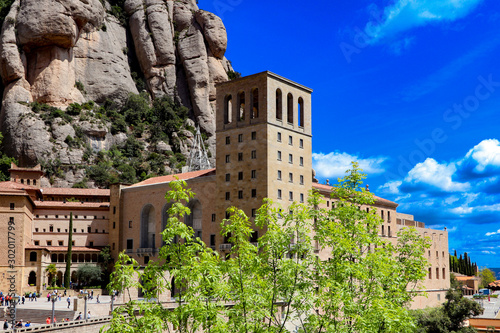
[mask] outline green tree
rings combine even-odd
[[[71,273],[71,269],[72,247],[73,243],[72,245],[73,221],[73,215],[71,211],[70,213],[69,226],[68,243],[67,258],[66,263],[66,267],[64,275],[64,286],[65,288],[69,288],[70,284]]]
[[[96,286],[100,284],[102,280],[102,271],[100,267],[98,266],[91,265],[87,264],[83,264],[85,265],[80,266],[76,272],[76,275],[78,280],[80,284],[83,284],[89,286]]]
[[[168,329],[172,332],[193,332],[197,330],[208,332],[285,332],[287,324],[299,325],[304,332],[405,332],[414,330],[414,320],[406,306],[418,292],[418,285],[426,273],[426,260],[424,256],[428,241],[418,236],[414,229],[404,229],[399,235],[399,242],[393,245],[377,236],[382,221],[374,211],[367,212],[361,207],[375,203],[373,195],[361,187],[364,175],[355,163],[353,168],[335,188],[333,195],[336,200],[335,209],[318,209],[322,196],[312,191],[308,204],[294,204],[285,211],[266,199],[254,222],[258,230],[254,231],[252,221],[240,210],[235,207],[228,208],[230,217],[221,223],[222,235],[232,246],[224,260],[195,236],[193,229],[183,223],[183,217],[191,213],[185,205],[194,195],[182,180],[169,183],[172,189],[166,196],[168,202],[172,203],[166,227],[162,234],[165,245],[161,249],[157,260],[149,262],[143,270],[139,269],[136,261],[121,253],[116,264],[108,290],[123,290],[129,297],[127,305],[115,311],[109,332],[137,332],[146,329],[156,332]],[[147,299],[158,299],[160,294],[169,291],[178,303],[176,307],[168,309],[158,302],[139,302],[131,300],[130,288],[141,287]],[[329,257],[322,259],[316,255],[313,243]]]
[[[487,268],[482,268],[479,274],[480,278],[480,288],[484,288],[488,287],[488,285],[496,280],[495,273],[489,269]]]
[[[463,324],[466,319],[482,314],[484,311],[480,304],[474,301],[463,297],[462,292],[459,290],[449,289],[446,295],[447,302],[442,306],[435,308],[429,308],[422,310],[415,310],[413,313],[417,323],[416,333],[461,333],[478,332],[474,327],[463,327]]]
[[[57,275],[57,269],[55,265],[56,264],[51,263],[46,267],[45,272],[47,273],[50,285],[53,287],[55,286],[57,278],[56,273]]]

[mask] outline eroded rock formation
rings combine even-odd
[[[215,84],[228,80],[227,71],[232,70],[230,63],[224,58],[227,42],[227,35],[223,23],[217,16],[199,9],[194,0],[126,0],[125,9],[129,17],[129,31],[113,16],[108,13],[110,6],[105,2],[104,7],[101,0],[15,0],[3,25],[0,40],[0,73],[5,87],[0,118],[0,129],[5,136],[4,145],[8,153],[20,160],[23,165],[33,165],[42,160],[58,158],[62,163],[75,164],[82,162],[83,151],[69,147],[64,138],[74,135],[74,126],[70,126],[60,118],[49,126],[31,110],[30,102],[44,103],[64,109],[74,102],[81,103],[91,100],[101,104],[107,99],[123,104],[130,93],[138,93],[131,74],[129,55],[134,51],[152,98],[167,94],[192,111],[192,117],[207,135],[209,144],[214,145],[215,121]],[[105,147],[124,139],[122,134],[113,136],[103,124],[78,123],[79,127],[84,129],[90,140],[98,140]]]

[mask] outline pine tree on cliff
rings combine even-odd
[[[69,228],[68,245],[67,258],[66,263],[66,267],[64,275],[64,284],[65,288],[69,288],[70,284],[70,278],[71,274],[70,272],[71,268],[72,248],[72,243],[73,223],[73,216],[71,211],[70,213]]]

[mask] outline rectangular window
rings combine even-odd
[[[230,192],[226,192],[225,195],[225,200],[230,200]]]
[[[215,234],[211,234],[210,237],[210,246],[215,246],[215,240],[216,236]]]
[[[127,249],[133,249],[133,239],[127,239],[127,244],[126,242]]]
[[[293,201],[293,193],[291,190],[289,193],[289,200],[292,201]]]
[[[293,145],[293,140],[292,136],[289,136],[288,144],[291,145]]]
[[[280,161],[281,161],[281,151],[278,151],[277,154],[277,160]]]
[[[230,163],[230,155],[229,154],[225,156],[225,161],[226,163]]]
[[[63,241],[58,241],[58,245],[61,246],[63,246]]]
[[[256,170],[251,170],[251,178],[254,179],[256,178]]]
[[[300,185],[303,185],[304,183],[304,179],[303,175],[300,175]]]
[[[282,174],[281,170],[278,170],[277,178],[278,180],[282,180]]]
[[[216,220],[216,214],[212,214],[211,219],[212,222],[215,222]]]
[[[256,159],[256,150],[252,150],[251,153],[251,157],[252,159]]]
[[[304,195],[302,192],[300,195],[300,202],[303,203],[304,201]]]
[[[116,227],[116,222],[113,222],[113,229],[117,228]]]
[[[436,279],[439,279],[439,268],[436,268]]]
[[[113,206],[113,214],[116,214],[116,206]]]
[[[238,192],[238,199],[243,199],[243,192],[244,191],[240,190]]]
[[[238,153],[238,161],[243,161],[243,153],[239,152],[241,153]]]
[[[281,132],[278,132],[277,135],[277,141],[280,142],[281,142]]]
[[[251,217],[256,217],[256,210],[254,207],[251,211]]]
[[[10,210],[14,210],[15,208],[15,203],[10,203]]]
[[[230,174],[228,173],[226,174],[225,175],[225,181],[228,182],[230,181]]]
[[[230,214],[227,210],[225,213],[225,218],[228,219],[230,218]]]
[[[299,165],[302,166],[303,166],[303,157],[300,157]]]
[[[115,250],[115,243],[112,243],[112,250]]]
[[[226,136],[225,140],[226,144],[226,145],[230,144],[230,136]]]
[[[447,278],[445,276],[445,268],[442,268],[442,279],[443,279]]]
[[[278,196],[277,194],[278,198],[278,199],[282,199],[282,190],[280,189],[278,189]]]
[[[51,246],[52,245],[52,241],[46,241],[47,245],[47,246]]]
[[[243,180],[243,172],[238,172],[238,180]]]
[[[36,180],[37,179],[33,180],[33,185],[36,185]]]
[[[39,242],[40,241],[36,240],[34,241],[34,245],[39,246]]]
[[[90,233],[91,233],[91,228],[89,225],[87,228],[87,232]]]
[[[299,142],[299,148],[303,148],[303,139],[300,139]]]
[[[254,132],[251,132],[251,138],[252,140],[256,140],[256,131],[252,131]]]
[[[35,232],[38,232],[39,229],[37,228],[35,228]]]
[[[239,143],[243,142],[243,134],[239,134],[238,137],[238,142],[241,142]]]
[[[292,183],[293,183],[293,173],[289,173],[289,182]]]
[[[92,241],[90,241],[89,244],[90,247],[93,247],[94,246],[94,242]]]
[[[293,164],[293,155],[291,154],[289,154],[289,159],[288,159],[290,164]]]
[[[133,221],[129,220],[128,227],[131,228],[132,228],[132,222]]]
[[[73,239],[72,243],[73,247],[75,245],[75,241]]]
[[[251,191],[251,195],[253,198],[256,197],[256,189],[252,189]]]

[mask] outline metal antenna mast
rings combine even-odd
[[[201,135],[199,126],[198,125],[194,141],[194,143],[192,148],[190,154],[188,161],[188,172],[195,171],[209,169],[211,168],[210,164],[205,148]]]

